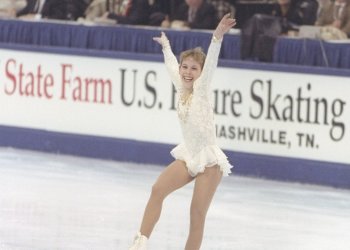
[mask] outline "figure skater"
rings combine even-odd
[[[153,37],[154,41],[158,42],[162,47],[166,67],[178,94],[177,111],[183,133],[184,141],[172,150],[171,154],[175,159],[160,175],[152,187],[152,191],[145,210],[140,230],[135,237],[133,245],[129,250],[147,250],[147,242],[161,214],[163,200],[172,192],[195,180],[190,212],[190,226],[189,233],[185,248],[187,250],[199,250],[202,240],[206,215],[215,192],[223,176],[228,176],[232,167],[228,161],[226,156],[216,144],[216,139],[213,108],[210,101],[211,97],[210,85],[217,63],[223,37],[237,22],[228,14],[223,17],[213,33],[212,39],[206,56],[200,48],[191,49],[180,53],[180,65],[171,49],[169,41],[163,31],[160,37]]]

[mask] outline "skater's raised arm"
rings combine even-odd
[[[179,73],[179,64],[176,57],[173,53],[171,48],[170,43],[165,33],[161,31],[161,36],[159,37],[153,37],[153,40],[159,43],[162,47],[162,49],[164,57],[165,64],[172,81],[176,88],[176,89],[180,89],[181,81]]]
[[[230,17],[230,14],[226,14],[221,20],[220,22],[214,31],[213,34],[212,38],[211,43],[208,49],[207,55],[203,69],[202,80],[203,87],[204,87],[208,88],[212,79],[214,71],[216,68],[221,47],[221,43],[225,34],[233,27],[236,25],[236,20]]]
[[[221,20],[220,22],[213,33],[213,38],[218,40],[222,40],[223,37],[225,33],[226,33],[232,28],[236,25],[236,20],[230,17],[230,14],[226,14]]]

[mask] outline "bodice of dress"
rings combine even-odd
[[[211,104],[211,98],[210,83],[212,79],[214,71],[217,66],[218,58],[221,46],[221,41],[216,42],[212,41],[209,47],[206,59],[201,75],[194,83],[193,91],[191,99],[188,103],[184,104],[179,100],[184,90],[179,73],[179,64],[169,45],[163,49],[164,57],[166,66],[178,94],[178,100],[177,111],[182,130],[185,145],[190,154],[194,156],[207,146],[215,145],[216,141],[214,117],[213,108]]]

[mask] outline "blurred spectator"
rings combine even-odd
[[[87,0],[27,0],[27,6],[17,14],[22,18],[45,18],[50,19],[71,20],[76,20],[78,17],[83,16],[85,10],[87,6]]]
[[[173,12],[176,7],[175,5],[179,6],[178,5],[183,3],[185,1],[183,0],[149,0],[150,5],[154,7],[155,7],[156,10],[165,14],[171,16]]]
[[[175,12],[173,16],[165,20],[162,24],[163,27],[183,28],[200,29],[214,29],[218,23],[217,13],[215,7],[210,3],[205,0],[185,0],[185,2],[178,7]]]
[[[114,23],[124,24],[143,25],[147,25],[150,13],[150,5],[148,0],[93,0],[86,10],[85,14],[85,18],[88,20],[102,22],[107,22],[113,20]]]
[[[149,20],[148,24],[152,26],[160,26],[165,19],[169,20],[169,18],[172,14],[173,9],[172,9],[174,1],[164,0],[149,0],[150,8],[150,13]]]
[[[26,6],[20,11],[16,14],[21,18],[32,18],[41,16],[41,11],[43,6],[45,2],[45,0],[29,0],[25,1],[27,2]]]
[[[332,35],[336,35],[335,33],[341,31],[345,33],[349,38],[350,34],[350,0],[337,0],[333,1],[329,1],[320,11],[319,17],[317,18],[316,25],[321,26],[329,26],[333,28],[334,29],[328,29],[328,32],[331,32],[335,34]]]
[[[241,59],[258,60],[258,61],[271,62],[273,50],[276,39],[281,33],[282,30],[279,18],[271,15],[259,14],[255,14],[252,18],[248,19],[241,29],[241,44],[240,48],[241,50]]]
[[[89,20],[94,21],[95,18],[99,18],[105,13],[110,11],[110,0],[108,3],[108,0],[93,0],[89,5],[86,10],[84,14],[86,20]]]
[[[85,19],[88,20],[93,21],[97,18],[101,17],[104,14],[109,11],[109,2],[106,1],[108,0],[93,0],[86,9],[84,15]]]
[[[225,0],[210,0],[209,2],[215,7],[217,14],[218,19],[221,20],[224,15],[228,13],[231,13],[231,16],[234,17],[235,15],[235,7],[229,2],[231,1]]]
[[[318,17],[320,12],[323,8],[325,6],[329,3],[330,0],[318,0],[319,6],[317,14],[317,18]]]
[[[275,42],[278,36],[283,35],[289,35],[293,33],[293,37],[295,35],[301,25],[313,25],[316,19],[318,6],[318,2],[315,0],[278,0],[271,14],[272,15],[256,14],[244,24],[241,30],[241,58],[269,62],[273,61],[272,60],[273,51]]]
[[[46,1],[42,9],[42,14],[43,18],[55,19],[66,20],[76,20],[80,17],[84,15],[84,12],[87,7],[87,3],[83,0],[46,0]]]
[[[24,0],[1,0],[0,5],[0,17],[11,18],[16,17],[16,13],[20,10],[24,8],[26,5],[26,1]]]
[[[280,18],[280,21],[282,30],[282,34],[288,34],[288,31],[297,30],[300,25],[314,25],[317,15],[318,8],[318,4],[317,0],[278,0],[273,10],[272,15]]]

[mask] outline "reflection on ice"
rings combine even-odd
[[[139,225],[151,186],[163,167],[48,154],[10,149],[0,148],[0,250],[25,249],[92,249],[96,250],[127,249]],[[202,250],[264,250],[350,250],[350,191],[316,186],[287,183],[234,176],[224,178],[217,192],[208,214]],[[188,230],[189,210],[193,184],[175,192],[166,199],[160,221],[156,228],[150,241],[150,250],[171,250],[183,249]]]

